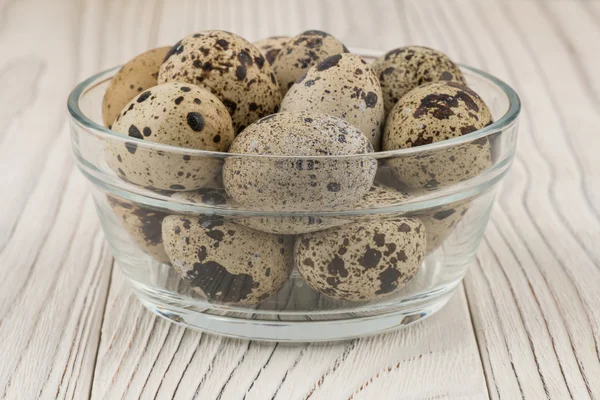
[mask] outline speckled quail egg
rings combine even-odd
[[[186,37],[176,44],[170,51],[160,68],[158,82],[162,83],[175,81],[195,84],[207,88],[220,99],[230,112],[236,132],[240,132],[245,127],[264,116],[277,112],[281,99],[276,78],[270,65],[256,47],[238,35],[223,31],[209,30]]]
[[[453,203],[449,205],[442,206],[427,210],[415,215],[423,222],[426,229],[427,237],[427,245],[426,250],[428,254],[439,247],[450,235],[469,209],[471,202],[467,200]]]
[[[314,66],[292,86],[283,99],[281,106],[281,111],[299,112],[318,112],[339,117],[360,129],[363,134],[368,137],[376,151],[380,149],[381,135],[381,130],[384,119],[384,109],[381,88],[370,67],[362,57],[348,53],[329,56]]]
[[[325,32],[317,30],[309,30],[291,38],[276,57],[273,63],[273,69],[277,78],[282,96],[285,95],[288,90],[294,83],[298,79],[306,73],[309,68],[328,56],[343,53],[347,53],[348,49],[337,39],[331,35]]]
[[[272,36],[253,42],[253,45],[257,47],[265,57],[269,64],[273,64],[275,58],[286,44],[289,40],[289,36]]]
[[[169,259],[165,252],[163,244],[161,232],[163,218],[167,215],[157,210],[139,205],[111,195],[107,195],[107,201],[115,214],[121,222],[124,228],[128,233],[133,241],[140,249],[148,254],[158,261],[164,263],[168,263]]]
[[[322,114],[294,113],[280,113],[266,117],[251,125],[236,138],[230,148],[230,153],[249,155],[268,155],[289,157],[263,157],[235,156],[227,158],[223,167],[223,182],[228,195],[237,202],[267,210],[320,210],[358,201],[371,188],[378,162],[368,154],[374,152],[371,143],[358,129],[339,118]],[[314,156],[344,156],[348,157],[310,158]]]
[[[373,300],[393,293],[401,288],[414,277],[422,261],[426,245],[425,227],[418,218],[399,218],[369,221],[345,225],[327,230],[298,236],[295,243],[294,254],[295,266],[309,286],[325,295],[339,299],[352,301]]]
[[[470,88],[454,82],[434,82],[419,87],[406,94],[395,106],[388,117],[383,135],[382,146],[384,150],[391,150],[415,147],[465,135],[491,124],[492,118],[490,111],[482,99]],[[415,155],[404,155],[392,159],[388,162],[400,179],[410,187],[417,188],[434,189],[471,178],[491,166],[491,157],[489,141],[486,137],[467,143],[419,153]]]
[[[171,47],[161,47],[144,52],[126,63],[114,76],[111,80],[103,98],[102,110],[102,114],[104,125],[110,129],[116,117],[131,100],[145,90],[157,85],[158,70],[170,48]]]
[[[194,85],[173,82],[156,86],[140,94],[129,103],[117,117],[113,126],[114,131],[137,139],[188,148],[216,151],[226,151],[234,137],[231,119],[225,107],[216,97],[206,90]],[[125,180],[146,187],[168,190],[190,190],[200,188],[212,180],[220,171],[220,164],[218,160],[167,152],[139,146],[133,142],[124,143],[115,140],[107,143],[106,149],[107,163]]]
[[[223,303],[254,304],[276,293],[287,280],[291,271],[291,243],[282,236],[256,231],[246,227],[229,222],[221,216],[202,215],[198,217],[170,215],[163,220],[162,233],[166,252],[173,266],[182,277],[198,293],[209,300]]]
[[[394,105],[409,91],[425,83],[440,81],[452,81],[465,84],[465,80],[458,66],[444,54],[436,50],[420,46],[408,46],[395,49],[378,58],[373,62],[372,67],[379,79],[382,88],[386,114],[390,112]]]

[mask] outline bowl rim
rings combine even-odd
[[[521,110],[521,101],[515,90],[503,81],[488,73],[473,67],[459,63],[460,68],[471,72],[485,79],[501,89],[507,97],[509,104],[508,109],[504,115],[486,127],[461,136],[415,147],[358,154],[301,156],[287,155],[270,155],[235,153],[222,152],[180,147],[126,136],[111,130],[95,122],[84,113],[79,106],[79,101],[87,92],[108,79],[97,82],[101,78],[107,76],[111,79],[115,72],[120,69],[122,65],[113,67],[95,74],[85,79],[75,86],[69,95],[67,101],[67,109],[73,120],[84,127],[90,128],[95,135],[112,140],[135,143],[140,146],[172,153],[185,153],[185,155],[218,158],[241,157],[263,158],[268,159],[272,158],[283,159],[288,158],[299,159],[303,158],[318,159],[378,158],[387,158],[410,155],[456,146],[476,140],[504,130],[518,118]],[[358,48],[350,48],[351,52],[367,58],[376,58],[384,55],[386,51]]]

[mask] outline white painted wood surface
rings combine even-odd
[[[595,1],[391,0],[198,1],[0,0],[0,244],[0,398],[189,399],[600,399],[600,49],[600,3]],[[108,253],[85,183],[71,161],[65,106],[66,94],[80,80],[101,69],[115,65],[148,48],[172,43],[191,31],[213,28],[232,30],[252,40],[273,34],[293,34],[309,27],[331,32],[350,46],[388,49],[405,44],[422,44],[441,49],[461,61],[489,71],[510,83],[522,96],[524,110],[517,158],[500,194],[476,261],[456,296],[441,313],[408,329],[377,337],[327,345],[289,345],[252,343],[208,336],[172,325],[145,311],[130,292]]]

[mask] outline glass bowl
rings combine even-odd
[[[495,122],[483,129],[453,139],[412,148],[349,156],[298,157],[243,155],[178,148],[118,134],[102,127],[101,106],[104,93],[117,68],[96,74],[78,85],[67,100],[71,119],[72,145],[78,167],[89,181],[104,232],[115,259],[142,303],[151,311],[178,324],[225,336],[258,340],[295,341],[323,341],[344,339],[384,332],[418,321],[442,309],[457,288],[473,259],[485,229],[498,184],[511,165],[515,151],[520,103],[517,94],[506,84],[484,72],[461,65],[469,86],[477,92],[490,107]],[[224,189],[222,175],[255,170],[253,203],[233,201]],[[119,151],[129,151],[140,164],[121,169]],[[369,51],[358,52],[370,61],[380,53]],[[158,184],[166,179],[172,186]]]

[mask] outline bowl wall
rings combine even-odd
[[[224,335],[264,340],[300,341],[341,339],[386,331],[424,318],[444,306],[462,279],[475,254],[486,226],[497,185],[511,164],[515,151],[519,102],[513,91],[501,82],[481,72],[464,67],[467,82],[489,105],[496,123],[460,138],[411,149],[347,157],[273,157],[234,155],[182,149],[118,135],[101,127],[101,102],[114,69],[91,78],[79,85],[68,100],[72,119],[72,144],[79,168],[91,182],[93,196],[107,240],[118,263],[144,305],[174,322]],[[222,176],[229,171],[260,171],[253,184],[256,191],[250,201],[235,195],[235,190],[223,186]],[[126,150],[141,163],[123,166],[116,155]],[[355,265],[334,263],[353,251],[361,255]],[[475,158],[486,160],[474,168],[471,160]],[[352,243],[341,244],[346,234]],[[150,171],[144,168],[151,164],[157,166]]]

